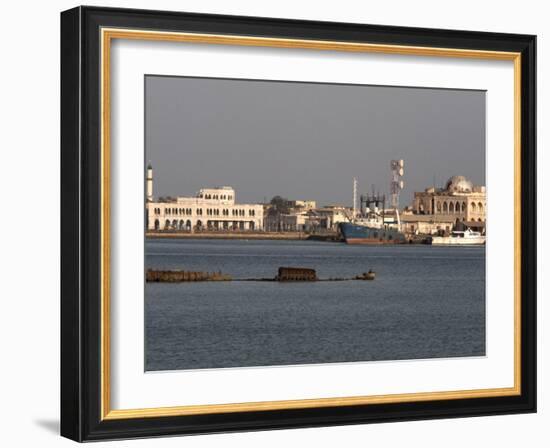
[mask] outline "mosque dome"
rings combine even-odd
[[[467,179],[463,176],[453,176],[448,180],[446,184],[445,189],[450,192],[471,192],[473,189],[473,184]]]

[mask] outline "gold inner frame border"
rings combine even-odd
[[[512,396],[521,394],[521,196],[521,53],[463,49],[316,40],[271,38],[247,36],[153,31],[134,29],[101,28],[101,149],[101,337],[100,342],[101,376],[101,420],[162,417],[239,412],[297,409],[359,405],[416,402],[441,400]],[[111,409],[110,324],[110,158],[111,151],[110,138],[110,83],[111,43],[113,39],[120,39],[263,47],[286,48],[425,56],[499,60],[513,61],[514,65],[514,307],[514,387],[465,390],[322,398],[253,402],[126,409]]]

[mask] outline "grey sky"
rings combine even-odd
[[[414,191],[420,191],[434,183],[441,186],[451,175],[464,175],[477,184],[485,184],[485,92],[475,91],[241,80],[146,76],[146,159],[154,165],[155,196],[192,196],[201,187],[228,185],[236,188],[237,202],[259,202],[277,195],[295,199],[315,199],[321,204],[339,203],[351,205],[353,176],[358,178],[360,192],[371,191],[372,184],[383,193],[389,190],[391,159],[405,159],[405,188],[401,197],[401,206],[409,204]]]

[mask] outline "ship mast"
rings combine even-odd
[[[355,220],[357,216],[357,180],[354,176],[353,181],[353,214],[352,219]]]

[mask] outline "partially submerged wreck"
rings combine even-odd
[[[316,281],[318,280],[315,269],[306,268],[284,267],[279,267],[278,274],[275,278],[276,281]]]
[[[146,282],[188,282],[211,281],[231,281],[232,277],[227,274],[223,274],[219,272],[184,271],[180,270],[158,270],[148,269],[146,273]]]

